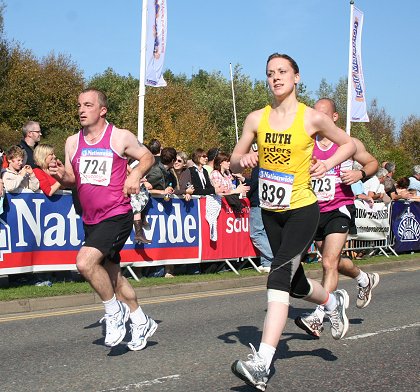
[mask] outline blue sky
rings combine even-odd
[[[220,71],[229,78],[229,63],[242,65],[244,73],[257,80],[263,80],[266,58],[273,52],[287,53],[297,61],[301,70],[301,79],[312,93],[316,91],[322,78],[334,84],[347,74],[350,5],[348,0],[210,0],[167,0],[168,16],[168,35],[165,68],[171,69],[175,74],[184,73],[189,76],[200,69]],[[141,0],[4,0],[6,7],[4,15],[6,36],[17,41],[40,58],[50,52],[69,54],[88,78],[110,67],[120,74],[138,76],[141,20]],[[398,125],[411,114],[420,116],[419,92],[420,82],[419,20],[420,4],[419,0],[404,0],[399,3],[388,0],[359,0],[354,4],[365,13],[362,48],[367,100],[375,99],[395,120]]]

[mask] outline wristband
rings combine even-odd
[[[360,171],[362,174],[362,179],[365,179],[366,175],[365,171],[361,169]]]

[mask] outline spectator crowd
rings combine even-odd
[[[163,197],[166,201],[175,196],[189,202],[193,196],[212,196],[216,205],[223,196],[235,213],[240,214],[242,209],[241,198],[248,197],[251,202],[250,225],[250,238],[261,255],[261,264],[259,268],[261,272],[269,272],[272,256],[262,222],[258,198],[258,167],[253,170],[247,178],[230,170],[230,153],[213,146],[207,151],[199,147],[190,155],[171,146],[163,146],[159,140],[153,139],[146,145],[155,158],[155,163],[149,172],[141,181],[140,193],[132,196],[131,200],[134,216],[135,243],[148,244],[152,241],[147,238],[143,228],[149,227],[143,212],[151,196]],[[3,212],[4,191],[11,193],[20,192],[21,189],[40,190],[48,197],[53,196],[56,191],[63,188],[60,184],[49,172],[51,162],[57,160],[53,146],[41,142],[42,131],[39,122],[29,121],[22,128],[23,137],[18,145],[14,145],[6,150],[0,149],[1,176],[0,181],[0,212]],[[420,165],[415,165],[411,174],[395,180],[396,164],[392,162],[383,162],[375,175],[364,178],[351,186],[355,199],[363,200],[371,208],[376,200],[386,203],[398,200],[420,201]],[[163,267],[153,267],[146,275],[170,278],[174,276],[175,267],[170,265]],[[136,166],[137,162],[128,162],[127,173]],[[353,170],[361,170],[362,166],[356,160],[353,164]],[[194,273],[199,272],[199,268],[195,266]]]

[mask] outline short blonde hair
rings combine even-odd
[[[182,159],[184,164],[186,164],[188,160],[188,156],[185,152],[181,151],[179,151],[177,152],[177,156],[178,156]]]
[[[48,167],[46,163],[46,159],[50,154],[54,153],[54,147],[51,145],[47,144],[43,143],[45,144],[40,144],[35,147],[33,157],[35,164],[42,169],[47,169]]]

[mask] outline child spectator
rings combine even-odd
[[[49,164],[57,160],[55,155],[53,146],[46,144],[40,144],[35,147],[33,158],[35,163],[39,167],[32,169],[35,175],[39,181],[41,189],[46,196],[51,196],[60,188],[61,184],[49,174]]]
[[[23,166],[24,152],[22,148],[18,146],[12,146],[7,152],[6,156],[8,163],[8,167],[4,172],[2,178],[3,178],[4,188],[9,192],[13,192],[18,190],[18,188],[30,189],[33,191],[39,190],[39,182],[32,170],[31,166],[27,165]]]

